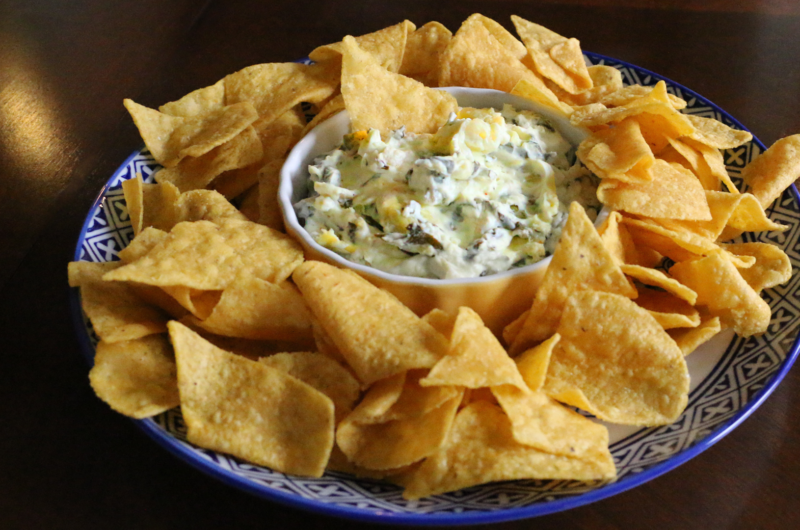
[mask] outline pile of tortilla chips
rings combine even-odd
[[[663,81],[653,87],[623,86],[619,71],[607,66],[585,66],[579,43],[519,17],[511,17],[521,40],[490,19],[476,13],[454,34],[435,21],[418,28],[408,22],[315,49],[310,55],[315,65],[291,63],[254,65],[155,110],[124,101],[148,148],[162,167],[150,185],[138,177],[123,184],[135,237],[114,263],[70,262],[69,285],[81,287],[82,306],[100,340],[89,380],[98,396],[122,414],[143,419],[180,405],[191,442],[287,473],[319,477],[328,469],[393,480],[410,500],[496,480],[532,479],[612,480],[616,475],[606,428],[563,405],[575,406],[609,422],[645,426],[670,424],[679,417],[688,401],[689,376],[684,357],[725,327],[745,337],[765,332],[771,314],[759,291],[785,282],[791,275],[789,260],[779,248],[761,243],[727,243],[744,232],[787,229],[767,218],[763,210],[800,175],[800,135],[782,139],[742,172],[750,193],[739,193],[727,173],[720,150],[747,143],[752,136],[712,120],[681,114],[685,101],[667,93]],[[355,129],[435,131],[458,106],[452,97],[431,87],[449,85],[490,88],[512,92],[552,108],[592,133],[577,149],[578,158],[602,180],[597,194],[610,213],[597,230],[575,203],[531,308],[504,329],[505,348],[468,306],[453,315],[437,310],[421,317],[353,272],[305,259],[300,246],[284,233],[276,196],[279,170],[288,151],[310,128],[346,108]],[[307,124],[301,104],[311,105],[317,116]]]

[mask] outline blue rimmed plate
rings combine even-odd
[[[784,233],[744,234],[743,240],[769,242],[782,248],[791,258],[794,274],[788,283],[762,293],[772,310],[772,320],[766,334],[745,340],[725,331],[686,358],[693,381],[687,408],[677,422],[668,426],[644,429],[610,426],[611,451],[617,465],[618,479],[615,483],[594,483],[528,480],[493,483],[416,501],[405,501],[398,486],[330,471],[318,479],[289,476],[222,454],[194,446],[186,441],[186,430],[178,408],[151,419],[135,421],[147,434],[178,457],[219,480],[265,498],[310,511],[364,521],[424,525],[478,524],[526,518],[561,511],[600,500],[644,483],[680,465],[720,440],[752,413],[778,385],[798,355],[800,323],[800,251],[800,197],[793,185],[769,210],[769,217],[791,227]],[[159,167],[146,149],[133,153],[111,177],[90,210],[78,240],[74,259],[98,262],[115,260],[133,236],[120,183],[140,173],[149,182]],[[620,69],[625,84],[653,85],[664,79],[670,92],[688,101],[685,113],[715,118],[730,126],[745,129],[736,119],[689,89],[639,67],[596,54],[585,54],[591,64],[605,64]],[[743,146],[724,151],[726,167],[737,184],[742,167],[765,148],[757,139]],[[72,312],[82,350],[91,363],[97,339],[81,311],[77,290],[72,290]]]

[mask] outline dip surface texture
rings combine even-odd
[[[596,196],[597,179],[575,159],[574,148],[545,119],[530,111],[518,111],[507,104],[500,113],[492,109],[461,108],[436,134],[410,134],[401,129],[382,136],[378,130],[360,131],[345,136],[340,147],[315,159],[309,170],[309,197],[294,204],[299,218],[316,242],[351,261],[398,275],[443,279],[479,277],[534,263],[552,253],[566,218],[569,202],[580,201],[592,218],[601,208]]]

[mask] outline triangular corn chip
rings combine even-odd
[[[175,351],[182,414],[186,423],[188,440],[202,447],[231,454],[257,464],[268,466],[280,472],[319,477],[323,473],[334,442],[334,405],[330,398],[319,391],[282,371],[221,350],[178,322],[169,322],[170,335]]]
[[[516,355],[553,335],[561,318],[561,312],[568,298],[572,292],[583,289],[592,289],[621,294],[632,298],[636,297],[636,291],[626,278],[613,258],[605,248],[594,227],[580,204],[573,202],[570,206],[569,216],[556,249],[541,285],[538,290],[526,322],[511,347],[511,354]]]
[[[432,327],[417,316],[390,294],[372,285],[357,275],[320,262],[310,261],[298,267],[293,276],[311,310],[361,381],[367,384],[413,368],[430,368],[447,352],[447,340]]]
[[[594,291],[580,291],[573,294],[567,302],[558,331],[561,337],[551,358],[544,390],[550,396],[565,403],[582,408],[602,419],[615,423],[638,425],[664,425],[674,422],[683,411],[688,399],[689,375],[683,353],[652,316],[629,299],[619,295]]]

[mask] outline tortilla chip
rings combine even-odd
[[[747,131],[733,129],[717,120],[693,115],[688,115],[689,119],[695,127],[695,131],[689,136],[693,139],[703,143],[708,146],[719,149],[729,149],[737,147],[746,143],[752,140],[752,134]]]
[[[615,423],[648,426],[670,424],[678,418],[688,402],[689,374],[681,351],[653,317],[634,302],[620,295],[593,291],[580,291],[572,294],[567,303],[558,330],[561,338],[551,357],[544,391],[553,398],[595,414],[598,418]]]
[[[720,245],[723,249],[737,256],[752,256],[757,260],[752,267],[738,270],[743,279],[757,292],[783,284],[791,279],[792,271],[791,262],[787,254],[781,249],[773,244],[754,242],[748,243],[726,244]]]
[[[342,66],[342,92],[353,130],[366,130],[372,128],[384,131],[396,130],[404,126],[409,132],[422,133],[434,133],[446,122],[451,112],[456,112],[458,106],[454,97],[444,92],[428,88],[415,80],[384,70],[372,56],[360,49],[354,38],[347,36],[343,42],[344,56]]]
[[[697,292],[697,304],[706,306],[712,316],[719,316],[722,325],[733,328],[738,335],[745,337],[763,333],[767,330],[771,315],[770,307],[745,280],[725,252],[714,252],[703,258],[677,263],[670,268],[670,274],[682,283]]]
[[[687,302],[691,305],[695,305],[697,297],[696,293],[689,288],[672,278],[671,278],[659,270],[635,265],[622,264],[621,269],[623,273],[639,281],[644,284],[662,289],[670,293],[678,298]]]
[[[511,91],[511,94],[520,96],[550,108],[558,112],[562,117],[568,117],[572,111],[572,107],[567,104],[560,102],[553,92],[548,89],[543,90],[541,83],[532,83],[529,79],[521,78]]]
[[[553,350],[560,339],[560,335],[556,333],[550,338],[538,345],[524,352],[517,357],[515,359],[519,372],[529,389],[533,391],[539,391],[543,387],[546,377],[548,367]]]
[[[421,318],[440,333],[449,341],[451,338],[456,321],[458,315],[452,315],[437,308],[435,308]]]
[[[227,105],[242,102],[251,102],[258,114],[261,129],[302,102],[317,103],[330,97],[336,90],[339,84],[339,65],[328,62],[311,65],[296,63],[271,63],[250,66],[227,76],[224,80]]]
[[[414,79],[430,87],[438,86],[438,73],[440,56],[451,40],[452,34],[446,27],[437,22],[429,22],[415,31],[408,33],[403,60],[398,73]]]
[[[701,345],[715,336],[722,328],[719,317],[704,319],[698,327],[686,329],[686,328],[673,329],[668,331],[669,335],[676,343],[684,355],[688,355],[694,351]]]
[[[529,478],[534,479],[552,479],[593,480],[614,478],[617,474],[612,460],[594,461],[549,454],[518,443],[513,438],[510,421],[499,407],[483,401],[478,401],[470,404],[459,412],[445,444],[413,473],[403,494],[405,499],[417,499],[494,481]]]
[[[225,103],[224,80],[219,80],[217,83],[194,91],[173,102],[167,103],[158,108],[160,112],[169,115],[182,117],[186,118],[205,115],[224,107]]]
[[[263,156],[263,149],[255,129],[248,126],[244,131],[229,141],[198,157],[186,158],[173,167],[161,169],[155,175],[156,181],[163,184],[170,183],[175,186],[182,192],[206,188],[219,176],[226,172],[254,164],[261,160]]]
[[[278,196],[278,190],[280,182],[280,171],[286,159],[279,159],[268,163],[260,169],[257,175],[258,183],[258,206],[259,216],[258,223],[278,231],[284,231],[284,224],[282,211],[279,205]]]
[[[345,109],[345,104],[343,94],[338,94],[325,104],[311,121],[306,125],[301,133],[302,138],[318,125],[338,113]]]
[[[282,371],[296,378],[313,387],[330,398],[334,405],[335,423],[338,424],[352,409],[360,394],[360,385],[353,375],[337,362],[322,354],[309,352],[294,352],[290,353],[280,353],[259,359],[260,363]]]
[[[430,368],[447,352],[447,340],[427,323],[423,321],[390,294],[372,285],[355,274],[320,262],[308,261],[297,268],[293,276],[314,316],[318,319],[329,336],[363,383],[368,384],[413,368]]]
[[[300,294],[294,286],[287,282],[274,284],[249,275],[242,274],[224,289],[218,302],[208,317],[204,319],[188,318],[192,325],[219,335],[260,340],[275,340],[300,341],[311,334],[311,316]]]
[[[207,221],[178,223],[164,240],[155,245],[146,255],[133,262],[106,273],[103,280],[134,281],[148,285],[169,286],[179,285],[201,290],[222,290],[235,278],[237,271],[243,267],[241,258],[226,242],[217,225]]]
[[[443,444],[455,416],[456,410],[461,400],[460,394],[427,413],[409,418],[393,420],[384,423],[364,424],[353,421],[348,416],[339,425],[336,432],[336,441],[338,446],[351,462],[368,469],[392,469],[411,464],[431,455]]]
[[[638,306],[647,310],[665,330],[674,328],[697,327],[701,322],[700,314],[690,303],[670,293],[651,289],[639,289],[639,295],[635,301]]]
[[[587,70],[577,39],[567,39],[548,29],[516,16],[512,15],[512,20],[530,55],[538,73],[552,81],[561,88],[571,94],[577,94],[592,88],[593,82]]]
[[[749,190],[759,201],[763,208],[766,208],[776,199],[800,176],[800,134],[781,138],[747,165],[742,171],[742,177]]]
[[[489,88],[509,92],[514,88],[521,79],[525,79],[545,94],[550,91],[539,78],[522,63],[520,59],[502,45],[486,28],[480,20],[471,18],[463,23],[442,55],[440,61],[439,86],[462,86],[480,88]]]
[[[419,383],[424,386],[453,385],[476,388],[509,384],[522,389],[526,388],[525,382],[520,375],[514,362],[508,355],[505,350],[489,329],[485,327],[479,315],[467,307],[460,307],[453,330],[448,354],[440,359],[431,370],[429,375]]]
[[[187,437],[190,442],[205,448],[228,453],[259,465],[265,465],[283,473],[320,477],[323,473],[334,442],[334,404],[328,397],[312,387],[281,371],[221,350],[178,322],[169,322],[170,335],[175,351],[182,413],[187,427]]]
[[[355,37],[355,41],[362,50],[370,55],[384,68],[391,72],[395,73],[399,71],[404,60],[404,55],[407,44],[408,35],[413,33],[416,28],[414,24],[407,20],[400,23],[377,31],[373,33]],[[317,62],[335,60],[346,54],[344,41],[319,47],[309,54],[310,59]]]
[[[119,262],[91,263],[93,262],[70,262],[68,268],[69,284],[73,287],[80,287],[82,309],[91,322],[94,330],[101,339],[108,343],[138,339],[148,335],[166,332],[167,316],[157,308],[145,303],[130,286],[123,283],[103,281],[103,275],[120,269],[123,264]]]
[[[243,270],[263,280],[278,284],[289,278],[294,270],[304,259],[301,246],[291,237],[268,227],[252,222],[233,219],[225,219],[219,222],[220,234],[228,245],[239,255],[243,265]]]
[[[688,220],[708,220],[712,218],[703,188],[695,176],[680,165],[675,165],[656,159],[647,171],[653,176],[650,181],[625,182],[614,179],[604,179],[600,184],[597,191],[598,199],[609,208],[647,217]]]
[[[511,421],[513,438],[517,442],[550,454],[604,462],[614,462],[608,449],[608,431],[606,427],[594,422],[554,401],[542,392],[523,391],[507,385],[492,388],[493,393]]]
[[[136,419],[151,417],[180,405],[177,383],[176,367],[171,346],[165,335],[158,334],[127,341],[110,343],[102,341],[97,344],[94,365],[89,374],[90,383],[95,393],[115,411]]]
[[[140,173],[136,173],[136,177],[122,182],[122,187],[126,205],[134,234],[135,237],[143,230],[143,181]]]
[[[523,328],[510,348],[511,355],[516,355],[553,335],[556,331],[566,301],[572,292],[583,289],[592,289],[618,293],[632,298],[636,297],[636,290],[629,282],[607,250],[581,205],[575,202],[570,205],[569,217],[544,278],[536,294],[531,310]]]
[[[614,178],[622,181],[635,183],[644,180],[652,180],[655,176],[649,171],[655,160],[651,150],[641,133],[639,122],[629,118],[622,121],[613,128],[597,131],[579,145],[576,153],[579,159],[596,175],[602,178]]]

